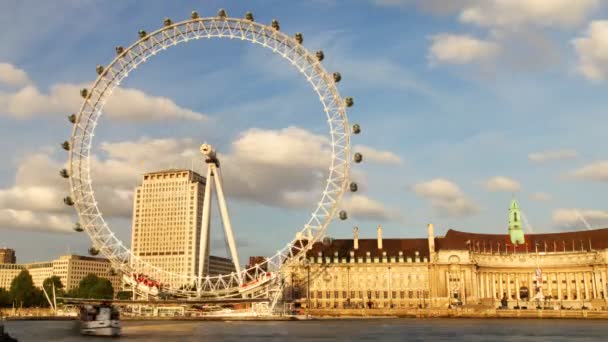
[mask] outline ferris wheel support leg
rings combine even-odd
[[[210,221],[212,188],[213,186],[213,172],[210,163],[208,166],[204,197],[203,202],[202,215],[200,235],[199,250],[198,280],[198,295],[202,292],[203,273],[208,260],[209,252]]]
[[[239,259],[231,224],[225,199],[223,190],[222,181],[219,169],[213,164],[208,165],[215,170],[214,177],[222,222],[223,222],[227,240],[233,261],[238,279],[239,285],[242,284],[242,279],[240,266]]]

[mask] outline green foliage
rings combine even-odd
[[[46,278],[43,282],[43,288],[47,291],[48,295],[52,297],[53,289],[53,283],[55,288],[55,293],[57,297],[61,297],[65,294],[64,287],[59,276],[52,276],[48,278]]]
[[[11,300],[9,291],[3,288],[0,288],[0,307],[10,307],[12,302]]]
[[[23,270],[12,281],[9,293],[11,302],[14,302],[17,307],[24,306],[22,307],[44,306],[48,306],[48,303],[45,298],[43,292],[35,287],[31,276],[27,270]]]
[[[133,294],[132,291],[120,291],[116,293],[116,298],[122,300],[130,300],[133,298]]]
[[[83,278],[80,282],[78,288],[71,291],[67,296],[75,298],[98,299],[112,299],[114,291],[113,287],[110,281],[105,278],[101,278],[94,274],[90,274]]]

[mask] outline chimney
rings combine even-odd
[[[428,237],[428,241],[429,251],[431,254],[435,252],[435,246],[434,225],[431,223],[429,223],[427,227]]]
[[[378,249],[382,250],[381,249],[383,248],[382,241],[382,227],[380,224],[377,229],[377,241]]]
[[[354,250],[358,250],[359,246],[358,235],[358,227],[354,227],[353,231],[354,237]]]

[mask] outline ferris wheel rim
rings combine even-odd
[[[81,147],[79,152],[72,148],[69,155],[70,175],[70,189],[80,221],[96,248],[121,269],[129,269],[132,261],[141,259],[118,238],[109,227],[97,205],[92,184],[90,160],[94,131],[106,101],[120,84],[138,65],[146,62],[149,57],[156,55],[159,51],[153,51],[150,56],[130,60],[136,63],[128,70],[130,63],[124,64],[118,72],[113,71],[114,66],[121,63],[126,56],[130,56],[139,46],[139,52],[151,49],[153,45],[146,47],[144,42],[153,40],[171,30],[187,29],[183,34],[193,33],[193,24],[212,23],[219,30],[218,22],[223,24],[225,30],[226,23],[239,24],[234,27],[228,26],[228,35],[214,35],[207,31],[207,35],[195,36],[191,39],[212,38],[239,38],[272,50],[296,66],[296,61],[287,57],[287,53],[276,52],[280,44],[293,48],[312,71],[316,71],[320,79],[315,84],[300,66],[300,73],[307,75],[307,81],[318,95],[326,113],[330,130],[332,155],[327,181],[320,200],[307,223],[297,231],[295,238],[265,262],[270,265],[270,260],[276,258],[274,267],[279,271],[284,259],[301,257],[312,245],[322,237],[329,224],[333,219],[347,187],[350,163],[350,138],[348,121],[344,101],[330,75],[314,55],[293,38],[271,27],[244,19],[225,17],[207,17],[181,21],[167,25],[141,38],[119,53],[102,73],[97,78],[83,102],[78,113],[72,132],[71,147]],[[236,288],[231,275],[220,275],[206,278],[209,284],[225,284],[224,290]],[[256,41],[243,32],[243,25],[273,34],[269,36],[260,36],[265,42]],[[168,275],[173,275],[180,279],[197,280],[197,276],[181,275],[172,273],[145,262],[150,269]],[[333,98],[328,107],[319,89],[320,86],[325,86]],[[162,50],[190,41],[185,37],[181,42],[175,35],[171,45],[163,46]],[[259,265],[242,270],[245,274],[251,270],[259,271]],[[211,288],[206,293],[222,292],[222,289]],[[96,101],[91,108],[89,102],[97,94]],[[330,113],[339,115],[340,121],[333,118]],[[106,80],[105,87],[99,93],[98,86],[103,85]],[[108,82],[107,73],[112,73],[112,77]],[[268,43],[275,43],[274,49]],[[81,126],[84,117],[86,124]],[[237,32],[232,31],[238,26]],[[334,128],[334,121],[338,121]]]

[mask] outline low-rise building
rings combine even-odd
[[[28,270],[35,286],[41,288],[44,280],[52,276],[58,276],[65,287],[68,291],[78,287],[80,281],[89,274],[94,274],[100,277],[110,280],[116,293],[122,288],[121,279],[121,275],[114,271],[109,260],[102,258],[73,255],[66,255],[52,261],[21,264],[0,264],[0,288],[10,289],[12,280],[24,269]]]

